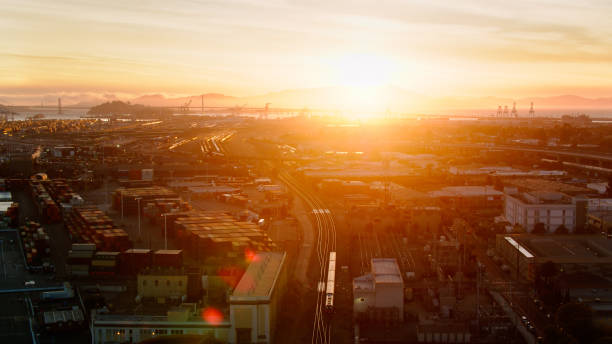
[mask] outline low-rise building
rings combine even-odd
[[[517,271],[524,279],[534,280],[539,266],[550,261],[566,274],[570,274],[578,272],[605,276],[612,275],[612,241],[605,236],[599,235],[557,235],[553,236],[547,235],[517,234],[509,235],[505,234],[496,236],[496,249],[498,253],[511,267],[511,272]]]
[[[513,225],[519,225],[528,232],[532,232],[538,223],[542,223],[547,232],[554,232],[562,225],[572,233],[576,227],[577,219],[577,207],[573,199],[562,193],[556,192],[539,192],[533,191],[512,195],[506,194],[505,199],[504,214],[509,223]]]
[[[152,338],[168,335],[189,335],[201,337],[203,341],[208,338],[226,342],[228,337],[231,325],[224,314],[217,310],[213,311],[216,316],[210,317],[202,316],[208,310],[198,309],[195,304],[183,304],[177,307],[169,309],[165,315],[129,314],[106,314],[96,313],[92,315],[91,323],[92,343],[96,344],[113,343],[137,343]]]
[[[229,298],[231,327],[228,338],[229,344],[254,343],[274,343],[274,336],[276,325],[276,320],[280,305],[280,301],[286,286],[287,275],[285,265],[286,253],[272,252],[261,252],[254,255],[250,264]]]
[[[396,259],[388,258],[372,258],[371,263],[372,271],[368,274],[353,279],[354,313],[354,317],[376,321],[403,321],[404,317],[404,284],[398,264]]]
[[[166,268],[164,269],[152,269],[144,270],[137,275],[137,288],[139,296],[145,298],[162,298],[179,299],[187,295],[188,275],[179,270],[175,269]]]

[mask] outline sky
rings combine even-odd
[[[27,99],[46,94],[90,94],[128,96],[154,93],[185,95],[213,92],[237,96],[249,96],[290,89],[348,86],[392,85],[412,93],[439,96],[492,96],[519,97],[572,94],[588,97],[612,96],[612,0],[514,0],[417,1],[405,0],[294,0],[132,1],[0,0],[0,99]]]

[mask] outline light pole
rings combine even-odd
[[[166,215],[168,214],[163,214],[164,218],[164,249],[167,250],[167,217]]]
[[[123,204],[124,206],[123,197],[123,192],[120,193],[121,199],[121,220],[123,224],[124,218],[124,208]]]
[[[141,238],[141,214],[140,203],[141,197],[137,198],[136,199],[138,206],[138,239],[140,242]]]

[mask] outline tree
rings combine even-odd
[[[591,342],[594,336],[593,315],[590,307],[581,303],[569,303],[560,307],[557,311],[555,318],[559,329],[563,332],[568,334],[573,337],[578,339],[583,343],[587,343]]]
[[[544,338],[542,343],[547,344],[578,344],[579,342],[574,338],[566,333],[563,332],[558,328],[554,326],[548,326],[544,331]]]
[[[534,234],[545,234],[546,232],[546,228],[544,223],[540,222],[539,222],[535,224],[533,229],[531,233]]]
[[[540,266],[539,269],[538,277],[543,279],[546,284],[546,285],[550,285],[551,279],[556,276],[559,272],[558,268],[557,268],[556,264],[551,261],[547,261]]]

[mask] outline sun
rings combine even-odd
[[[346,54],[335,59],[333,73],[335,76],[335,84],[340,86],[336,99],[340,108],[346,112],[346,117],[354,119],[365,120],[375,118],[389,106],[388,101],[389,97],[386,91],[387,87],[391,81],[394,68],[394,64],[389,59],[382,56],[370,54]]]
[[[366,87],[381,86],[387,84],[391,81],[393,66],[392,62],[388,59],[381,56],[370,54],[347,54],[337,58],[334,64],[337,83],[343,86],[358,87]]]

